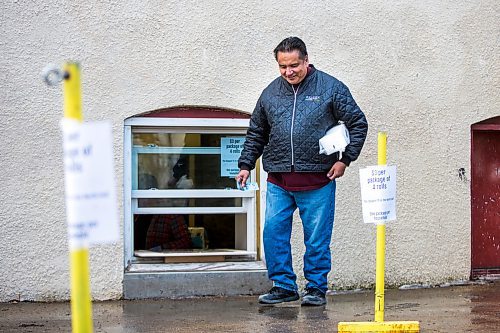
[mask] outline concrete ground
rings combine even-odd
[[[300,332],[336,332],[338,321],[373,321],[374,295],[373,291],[328,295],[328,306],[318,307],[301,307],[299,301],[275,306],[262,306],[257,303],[257,297],[214,297],[168,300],[147,300],[94,302],[93,307],[95,332],[245,332],[266,332],[271,333]],[[500,332],[500,281],[437,288],[408,290],[387,290],[385,300],[386,309],[385,316],[386,321],[420,321],[421,332]],[[70,332],[71,327],[70,303],[0,303],[0,332]]]

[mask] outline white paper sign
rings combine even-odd
[[[116,199],[112,144],[112,131],[110,122],[79,123],[78,121],[63,119],[61,123],[63,134],[64,164],[65,172],[65,193],[68,228],[68,235],[70,248],[83,248],[96,244],[116,242],[119,238]]]
[[[391,221],[396,219],[396,166],[387,166],[371,166],[360,170],[361,194],[362,200],[363,218],[365,223],[370,223],[383,224],[387,221]]]
[[[221,140],[221,177],[234,177],[239,173],[238,162],[245,141],[245,137],[222,137]]]

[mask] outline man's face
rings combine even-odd
[[[303,60],[299,58],[299,51],[295,50],[291,52],[277,52],[277,60],[279,67],[281,75],[285,80],[291,84],[298,84],[306,77],[307,73],[307,69],[309,65],[307,56]]]

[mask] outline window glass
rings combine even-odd
[[[237,214],[209,214],[199,215],[159,214],[157,215],[134,215],[134,250],[146,250],[163,251],[189,249],[235,249],[235,223]]]
[[[189,133],[133,133],[133,163],[132,167],[133,185],[133,190],[159,189],[235,189],[236,185],[234,177],[221,177],[221,154],[220,149],[222,137],[241,137],[243,134],[211,134]]]

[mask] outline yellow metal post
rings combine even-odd
[[[65,64],[63,69],[64,73],[63,89],[64,93],[64,117],[69,119],[73,119],[81,122],[83,119],[81,104],[82,100],[81,95],[81,87],[80,68],[78,63],[70,63]]]
[[[385,223],[377,224],[376,251],[376,279],[375,302],[375,322],[384,322],[384,306],[385,284]],[[387,136],[385,132],[378,132],[378,165],[386,165],[386,158]]]
[[[92,307],[90,293],[89,252],[88,247],[80,248],[72,248],[70,243],[70,266],[71,288],[71,298],[72,330],[73,333],[93,333]],[[66,63],[64,67],[65,76],[63,85],[64,95],[64,118],[73,119],[79,121],[83,120],[81,105],[81,94],[80,71],[79,64],[75,63]]]
[[[338,322],[338,333],[368,332],[419,333],[419,321],[384,321],[385,276],[385,223],[377,224],[376,255],[376,279],[375,302],[375,322]],[[378,165],[387,165],[386,158],[387,136],[386,132],[378,132]]]

